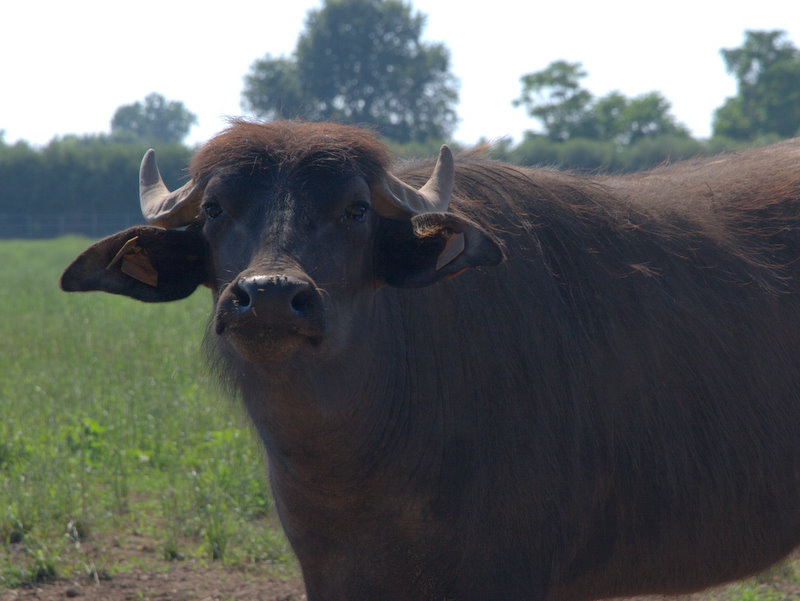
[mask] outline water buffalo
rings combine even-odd
[[[99,241],[78,257],[61,278],[63,290],[102,290],[152,302],[183,298],[201,284],[211,289],[214,310],[207,336],[212,365],[241,397],[267,451],[271,487],[283,526],[301,565],[309,601],[581,600],[645,593],[680,593],[754,573],[785,557],[800,538],[800,140],[620,177],[583,176],[546,169],[526,169],[467,156],[456,160],[444,146],[437,161],[389,171],[390,157],[373,135],[351,127],[297,122],[253,123],[238,121],[199,149],[190,166],[190,182],[172,193],[162,183],[151,152],[142,161],[140,196],[148,226],[135,227]]]

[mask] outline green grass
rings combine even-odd
[[[202,290],[184,302],[147,304],[103,293],[67,294],[57,289],[60,271],[89,244],[85,239],[67,238],[53,241],[0,241],[0,428],[0,589],[60,578],[94,577],[167,561],[220,561],[230,566],[291,564],[289,551],[272,510],[261,452],[240,409],[218,392],[205,366],[200,345],[210,310],[209,292]]]

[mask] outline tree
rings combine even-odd
[[[453,131],[457,118],[453,107],[458,98],[456,78],[450,73],[450,53],[443,44],[422,42],[420,37],[427,18],[420,13],[412,13],[411,6],[400,0],[325,0],[322,9],[309,11],[305,25],[291,58],[267,56],[254,62],[245,80],[242,106],[262,118],[297,117],[312,120],[330,120],[346,123],[373,125],[383,135],[401,143],[446,137]]]
[[[765,136],[789,137],[800,134],[800,51],[786,39],[786,32],[781,30],[763,31],[747,30],[741,47],[720,50],[727,70],[737,81],[737,95],[729,98],[715,111],[712,126],[714,136],[722,136],[739,140],[750,140]]]
[[[632,144],[644,138],[650,138],[664,136],[690,137],[690,133],[686,127],[678,123],[674,116],[670,115],[671,104],[660,92],[650,92],[628,100],[621,113],[619,127],[622,144]]]
[[[314,103],[307,101],[304,95],[295,61],[282,57],[275,58],[268,54],[263,58],[256,61],[251,65],[250,73],[245,77],[245,89],[243,93],[243,107],[265,118],[288,117],[300,117],[307,120],[318,120],[323,118]]]
[[[651,92],[630,99],[616,90],[596,100],[588,90],[581,87],[580,80],[586,77],[587,73],[579,62],[554,61],[544,70],[524,75],[521,79],[523,90],[521,96],[512,102],[516,106],[523,105],[530,116],[539,119],[543,124],[547,137],[554,141],[563,141],[580,138],[613,142],[621,146],[631,144],[642,138],[666,135],[679,136],[689,136],[689,131],[670,114],[671,104],[658,92]]]
[[[593,94],[581,87],[580,80],[586,77],[587,73],[580,62],[554,61],[544,70],[523,75],[520,79],[523,89],[521,96],[511,103],[515,106],[524,106],[529,115],[540,120],[544,126],[547,137],[553,140],[564,140],[575,137],[587,137],[587,118]]]
[[[612,91],[594,102],[591,108],[593,128],[595,136],[602,140],[621,141],[625,138],[626,130],[625,124],[626,114],[629,110],[629,99],[618,91]]]
[[[196,115],[187,110],[183,103],[179,101],[167,101],[163,95],[152,93],[145,98],[144,103],[138,101],[132,104],[120,106],[115,112],[111,122],[111,133],[114,138],[132,141],[150,143],[161,143],[180,142],[187,136],[192,126],[197,123]]]

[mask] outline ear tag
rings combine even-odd
[[[435,269],[438,271],[456,259],[465,249],[465,241],[463,233],[455,233],[448,238],[448,239],[445,247],[439,256]]]
[[[110,269],[119,262],[121,261],[120,271],[125,274],[135,279],[152,287],[157,287],[158,283],[158,271],[153,267],[148,258],[145,250],[138,245],[138,236],[135,236],[126,242],[105,269]]]

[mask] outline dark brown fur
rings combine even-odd
[[[753,573],[779,560],[800,542],[800,266],[800,142],[792,141],[739,155],[689,162],[626,177],[582,177],[550,170],[526,169],[469,158],[457,162],[453,213],[467,218],[502,246],[507,261],[420,288],[388,287],[380,272],[388,258],[402,260],[403,252],[383,249],[409,234],[408,226],[372,215],[362,224],[331,225],[319,216],[342,206],[337,190],[361,190],[351,181],[379,182],[388,159],[372,136],[350,128],[292,123],[261,125],[239,123],[203,148],[192,163],[192,176],[206,184],[222,173],[235,175],[242,187],[230,225],[199,224],[209,245],[210,278],[219,320],[239,277],[267,273],[311,282],[324,301],[327,330],[321,343],[258,359],[263,323],[271,323],[268,338],[281,323],[263,312],[248,322],[251,334],[208,334],[216,365],[240,394],[267,448],[272,486],[281,518],[302,566],[310,601],[355,599],[410,600],[554,599],[573,601],[632,594],[686,592]],[[431,172],[428,164],[394,173],[405,181],[420,186]],[[314,246],[323,235],[342,243]]]
[[[201,148],[192,160],[190,172],[195,181],[206,183],[213,174],[225,169],[247,178],[270,172],[281,173],[288,178],[303,177],[296,170],[342,170],[359,171],[371,184],[380,179],[391,161],[385,148],[371,132],[329,123],[311,123],[299,121],[289,121],[269,123],[256,123],[244,121],[234,121],[232,126],[223,134],[211,140]]]
[[[543,513],[542,539],[552,523],[549,582],[552,598],[582,598],[650,592],[680,593],[764,568],[800,541],[800,514],[793,508],[798,498],[800,370],[795,359],[800,348],[797,258],[800,253],[800,145],[795,141],[769,150],[685,164],[622,178],[582,178],[563,173],[480,163],[459,166],[457,192],[460,197],[487,199],[490,206],[470,201],[456,206],[504,236],[509,262],[488,273],[478,296],[454,292],[464,324],[474,320],[480,343],[467,336],[456,345],[471,355],[458,357],[478,373],[473,381],[500,382],[510,388],[494,392],[503,399],[522,393],[517,406],[524,409],[506,424],[510,435],[523,424],[536,423],[535,432],[546,439],[532,455],[551,470],[545,487],[532,487],[519,498],[550,498],[558,501]],[[413,302],[414,307],[448,306],[439,300]],[[453,320],[436,314],[422,321],[440,324]],[[506,484],[510,490],[526,487],[511,477]],[[528,393],[513,378],[525,379]],[[525,510],[510,511],[513,520]]]

